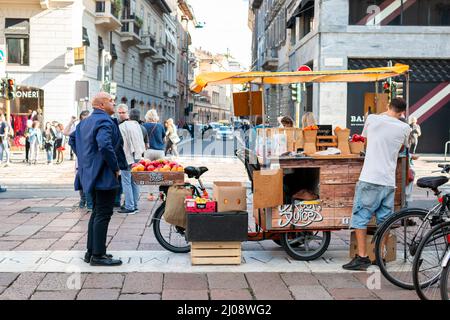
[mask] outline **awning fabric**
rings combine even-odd
[[[397,64],[393,67],[371,68],[360,70],[313,71],[311,72],[217,72],[203,73],[197,76],[194,83],[191,86],[191,90],[196,93],[200,92],[208,85],[242,84],[246,83],[265,84],[281,84],[302,83],[311,82],[316,83],[339,82],[373,82],[405,74],[409,69],[409,65]]]

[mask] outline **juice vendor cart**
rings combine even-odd
[[[262,165],[260,170],[247,170],[253,186],[253,213],[257,230],[248,234],[248,241],[271,239],[282,245],[288,254],[296,260],[310,260],[318,258],[327,250],[331,236],[330,232],[349,228],[356,182],[357,183],[365,157],[358,154],[321,156],[310,154],[307,157],[293,154],[283,157],[269,157],[265,149],[260,158]],[[263,126],[265,121],[264,88],[267,85],[301,83],[354,82],[377,82],[393,77],[404,76],[406,81],[406,99],[407,105],[406,118],[409,114],[409,66],[398,64],[392,67],[372,68],[360,70],[295,72],[218,72],[199,74],[190,89],[199,94],[207,85],[244,84],[255,84],[259,86],[262,98],[262,110]],[[408,167],[407,157],[399,157],[396,176],[397,190],[395,196],[395,204],[396,210],[405,205],[405,191]],[[304,190],[312,190],[319,199],[297,201],[294,195]],[[254,151],[246,149],[242,154],[247,167],[252,160],[249,156]],[[266,130],[262,130],[264,148],[266,140]],[[260,167],[258,163],[253,163],[254,168]],[[251,116],[252,102],[249,102]]]

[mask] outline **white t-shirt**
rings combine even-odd
[[[362,135],[367,138],[367,146],[364,164],[359,180],[370,183],[379,185],[395,187],[396,173],[396,169],[399,152],[403,144],[407,146],[411,129],[409,125],[395,118],[384,114],[378,115],[372,114],[367,117]]]

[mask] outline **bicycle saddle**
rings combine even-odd
[[[209,170],[205,167],[195,167],[189,166],[184,169],[184,172],[189,176],[187,177],[192,178],[199,179],[201,175],[202,175]]]
[[[449,179],[447,177],[443,176],[438,176],[440,177],[425,177],[418,179],[417,184],[418,187],[423,188],[437,189],[440,186],[448,182]]]

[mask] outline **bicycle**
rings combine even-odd
[[[414,280],[412,275],[414,258],[416,255],[420,244],[426,233],[434,227],[443,221],[444,214],[447,208],[440,202],[428,210],[420,208],[406,208],[399,211],[386,220],[379,228],[374,235],[376,262],[379,267],[381,272],[386,279],[395,285],[408,290],[415,290]],[[416,182],[418,187],[432,190],[438,199],[442,199],[441,193],[437,188],[448,182],[448,177],[423,177]],[[397,244],[401,244],[401,255],[397,255],[395,261],[387,262],[384,260],[385,248],[385,243],[389,236],[396,236]],[[450,165],[439,165],[441,173],[450,173]]]
[[[450,245],[450,194],[446,194],[439,198],[442,215],[442,221],[431,229],[422,239],[418,247],[413,263],[413,281],[415,289],[419,297],[423,300],[429,300],[436,299],[439,295],[444,299],[448,299],[447,285],[448,277],[448,265]],[[441,178],[439,183],[450,180],[445,177],[436,177],[436,181]],[[448,165],[443,169],[447,174],[450,170],[450,166]]]
[[[443,268],[441,275],[440,287],[441,295],[441,299],[444,300],[450,300],[450,282],[449,284],[450,278],[450,249],[448,249],[442,261],[441,267]],[[447,222],[443,227],[447,229],[447,243],[450,243],[450,237],[449,233],[450,226],[450,222]]]
[[[165,186],[160,186],[160,196],[159,198],[162,203],[160,205],[156,210],[151,219],[150,226],[153,224],[153,230],[157,241],[165,249],[175,253],[186,253],[190,252],[190,246],[186,238],[185,228],[167,223],[163,217],[165,211],[167,194],[169,187]],[[193,197],[201,197],[207,195],[206,190],[200,178],[204,173],[208,171],[208,168],[204,167],[195,167],[189,166],[184,169],[185,174],[190,178],[195,178],[198,182],[199,186],[197,187],[190,183],[183,183],[183,187],[191,189]]]

